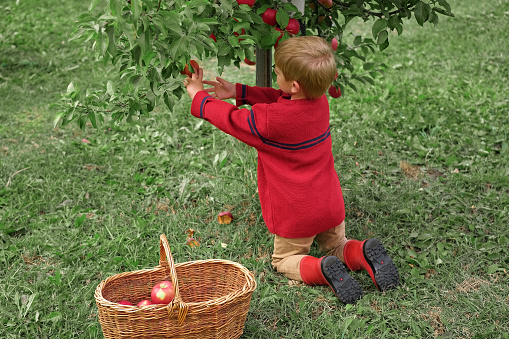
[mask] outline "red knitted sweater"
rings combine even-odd
[[[194,116],[205,119],[224,132],[255,148],[258,153],[257,179],[263,218],[270,232],[286,238],[299,238],[312,236],[339,225],[345,218],[344,203],[339,179],[335,170],[331,144],[328,101],[325,95],[317,99],[290,100],[290,96],[279,90],[236,84],[237,96],[235,105],[213,98],[205,91],[198,92],[192,101],[191,112]],[[250,109],[236,107],[244,104],[253,105]]]

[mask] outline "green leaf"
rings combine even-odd
[[[451,13],[451,7],[446,0],[438,0],[438,2],[447,12]]]
[[[181,36],[183,35],[183,33],[178,14],[177,14],[173,12],[163,12],[162,15],[164,17],[164,21],[165,25],[167,28],[169,33],[173,33],[174,35]]]
[[[432,9],[434,10],[434,11],[446,16],[453,17],[454,17],[454,14],[451,13],[446,11],[445,10],[441,8],[436,7]]]
[[[285,28],[288,26],[289,20],[290,19],[288,13],[284,10],[278,10],[276,14],[276,20],[280,27],[284,29]]]
[[[91,123],[94,128],[97,128],[97,125],[96,116],[94,112],[90,112],[92,113],[89,113],[89,119]]]
[[[188,46],[189,48],[189,43],[186,36],[181,36],[181,37],[174,40],[170,46],[170,55],[173,59],[177,59],[177,57],[181,55],[183,52],[187,52]]]
[[[142,9],[142,1],[140,0],[131,0],[131,11],[133,15],[134,20],[137,20],[139,17],[141,13]]]
[[[220,56],[225,56],[229,54],[231,50],[231,46],[222,41],[218,41],[218,50],[217,55]]]
[[[219,1],[221,4],[221,9],[225,10],[225,11],[229,12],[233,10],[232,3],[232,1],[224,0],[219,0]]]
[[[113,26],[111,25],[110,25],[106,27],[106,31],[108,38],[108,45],[107,49],[109,54],[113,57],[115,57],[117,53],[117,49],[115,43],[115,39],[114,34],[115,30]]]
[[[107,84],[107,93],[111,96],[115,95],[114,94],[114,87],[112,82],[110,81],[108,81]]]
[[[379,50],[382,51],[389,47],[389,39],[386,39],[385,42],[379,45]]]
[[[102,0],[93,0],[88,9],[89,12],[93,11],[95,8]]]
[[[59,112],[55,115],[53,127],[56,128],[57,125],[60,120],[66,113],[65,111],[61,111],[63,112]]]
[[[383,30],[387,28],[388,23],[386,19],[379,19],[375,21],[372,27],[372,33],[374,38],[377,38],[378,34]]]
[[[414,10],[414,14],[417,21],[419,25],[423,26],[423,24],[427,21],[428,17],[428,12],[426,6],[430,6],[421,1],[419,1],[416,5]]]
[[[136,44],[136,32],[135,28],[133,24],[125,21],[126,20],[122,20],[120,22],[124,35],[128,38],[130,45],[131,50]]]
[[[398,16],[400,15],[393,15],[389,18],[388,22],[388,26],[390,29],[394,29],[402,22],[400,17]]]
[[[72,82],[68,85],[67,89],[67,93],[68,95],[72,93],[73,92],[75,92],[75,88],[73,82]]]
[[[169,110],[172,110],[174,105],[174,100],[172,95],[167,92],[165,92],[163,96],[164,96],[164,101]]]
[[[432,12],[430,16],[430,21],[435,25],[433,26],[437,26],[439,22],[439,18],[435,11],[433,9]]]
[[[161,37],[160,38],[164,40],[168,35],[168,30],[162,17],[158,15],[155,15],[152,19],[152,21],[155,27],[157,27],[161,33]]]
[[[388,31],[386,30],[384,30],[379,33],[377,41],[377,45],[382,45],[386,40],[387,42],[388,36]]]
[[[365,70],[369,70],[373,68],[375,64],[372,62],[368,62],[363,64],[363,69]]]
[[[113,16],[120,16],[122,12],[123,3],[125,3],[121,0],[110,0],[109,5],[110,3],[110,10]]]

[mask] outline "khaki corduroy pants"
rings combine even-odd
[[[343,249],[347,241],[345,234],[345,222],[343,221],[340,225],[314,236],[303,238],[285,238],[275,235],[274,244],[274,249],[272,257],[272,265],[276,271],[283,274],[291,279],[302,281],[300,273],[300,262],[303,257],[309,254],[313,240],[317,242],[319,246],[319,250],[327,255],[332,255],[338,257],[343,263]]]

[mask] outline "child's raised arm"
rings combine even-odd
[[[213,86],[213,87],[205,89],[206,92],[212,93],[211,95],[215,98],[223,100],[226,99],[231,99],[236,97],[236,89],[235,85],[219,77],[215,77],[217,81],[203,81],[203,83],[209,85]]]

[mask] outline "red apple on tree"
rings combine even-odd
[[[237,0],[237,2],[239,5],[244,4],[248,5],[249,7],[253,7],[256,1],[257,0]]]
[[[242,35],[246,34],[246,32],[244,28],[242,28],[241,33]],[[237,37],[239,36],[239,33],[237,32],[233,32],[234,36]],[[234,18],[232,19],[235,20],[237,22],[239,22],[238,19]],[[239,39],[239,41],[245,40],[243,39]]]
[[[216,42],[217,42],[217,39],[214,33],[212,33],[208,36],[211,38]]]
[[[331,42],[331,46],[334,51],[336,51],[338,47],[338,40],[335,38],[333,38]]]
[[[252,61],[247,58],[245,58],[244,61],[246,64],[252,66],[252,65],[256,65],[256,62],[254,61]]]
[[[138,306],[146,306],[154,304],[149,300],[144,300],[140,301],[137,305]]]
[[[333,85],[332,84],[329,88],[328,92],[330,96],[334,98],[338,98],[340,97],[342,93],[340,88]]]
[[[300,25],[297,19],[291,18],[290,17],[288,24],[285,30],[294,35],[296,35],[299,33],[300,29]]]
[[[274,48],[278,48],[277,47],[284,34],[284,31],[279,28],[276,27],[275,29],[280,32],[280,36],[278,37],[274,46]]]
[[[151,297],[152,303],[157,304],[167,304],[171,302],[174,298],[175,294],[174,288],[172,282],[168,281],[162,281],[154,286],[151,293]]]
[[[269,8],[261,15],[262,21],[271,26],[276,26],[277,22],[276,17],[277,10],[270,8]]]
[[[327,9],[332,7],[333,5],[333,0],[318,0],[318,2],[326,8],[327,8]]]

